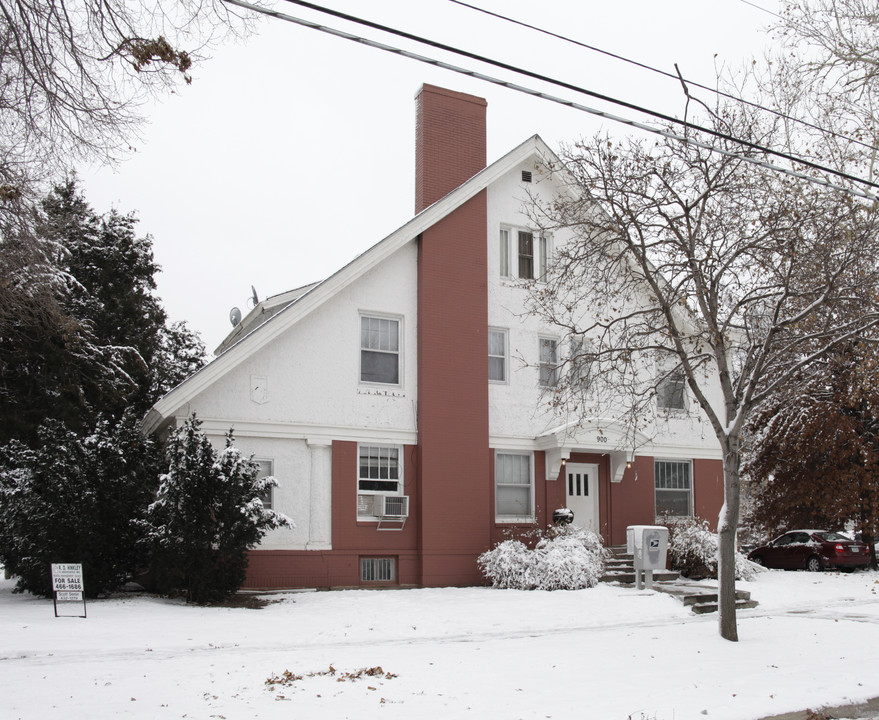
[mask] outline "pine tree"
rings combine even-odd
[[[235,446],[232,431],[227,432],[224,450],[217,453],[201,429],[201,422],[193,415],[169,440],[167,447],[168,473],[162,476],[157,498],[149,508],[145,524],[153,551],[152,567],[157,587],[163,593],[183,593],[190,602],[205,603],[222,599],[237,590],[244,582],[247,565],[247,551],[256,546],[268,530],[293,524],[288,518],[263,507],[260,495],[276,484],[273,478],[258,478],[258,464],[242,455]]]
[[[90,433],[79,434],[67,429],[57,420],[46,421],[38,430],[39,444],[34,450],[15,440],[0,449],[0,559],[8,570],[18,578],[16,590],[49,596],[51,592],[50,563],[82,562],[86,595],[90,597],[115,589],[145,567],[147,559],[142,539],[143,531],[136,521],[142,519],[156,488],[161,456],[157,445],[139,432],[138,418],[129,412],[118,422],[101,419]]]
[[[48,417],[60,420],[71,429],[83,430],[92,426],[99,415],[118,417],[129,407],[142,414],[166,391],[204,364],[205,351],[198,336],[181,323],[168,325],[166,314],[154,292],[158,266],[154,261],[150,236],[136,236],[136,216],[113,211],[98,216],[77,189],[75,178],[56,187],[43,202],[39,238],[5,237],[0,242],[0,266],[6,280],[0,283],[0,444],[14,437],[33,444],[37,427]]]

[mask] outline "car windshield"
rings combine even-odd
[[[820,532],[815,534],[820,538],[828,542],[851,542],[851,539],[839,533],[835,532]]]

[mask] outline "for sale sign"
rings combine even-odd
[[[82,565],[77,563],[51,564],[52,579],[54,595],[55,613],[56,617],[63,616],[71,616],[86,617],[83,580]],[[63,612],[59,614],[59,603],[62,611],[74,603],[78,612],[81,608],[81,614],[73,615]]]

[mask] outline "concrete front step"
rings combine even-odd
[[[663,583],[654,588],[660,591],[673,595],[681,601],[684,606],[690,607],[693,613],[700,614],[716,612],[718,608],[718,593],[716,587],[706,587],[680,578],[677,582]],[[745,609],[757,607],[758,602],[752,599],[749,591],[737,590],[735,594],[736,598],[736,609]]]
[[[713,612],[717,612],[718,608],[717,602],[706,602],[702,603],[695,603],[691,608],[693,613],[698,614],[704,614]],[[736,602],[735,606],[737,610],[757,607],[759,603],[754,600],[744,600]]]
[[[702,603],[718,603],[718,593],[701,593],[685,594],[680,596],[684,605],[694,605]],[[735,594],[737,601],[749,601],[751,597],[750,591],[737,590]]]
[[[675,571],[654,571],[653,580],[659,585],[654,585],[653,589],[673,595],[696,614],[716,612],[718,608],[718,593],[709,589],[704,590],[697,585],[688,583]],[[626,546],[609,547],[610,555],[606,562],[606,570],[601,579],[602,582],[613,582],[626,585],[635,585],[635,575],[632,555],[626,553]],[[736,590],[736,610],[757,607],[759,603],[752,599],[748,591]]]
[[[636,580],[634,569],[630,567],[626,570],[616,570],[609,567],[600,579],[601,582],[616,582],[624,584],[634,584]],[[653,572],[653,582],[664,581],[673,581],[680,577],[678,572],[674,571],[657,571]]]

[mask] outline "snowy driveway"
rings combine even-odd
[[[498,591],[485,588],[292,593],[262,610],[188,607],[176,602],[140,596],[91,602],[88,619],[53,618],[52,602],[10,593],[11,582],[0,583],[0,717],[34,719],[59,714],[72,718],[504,718],[571,718],[678,720],[707,717],[740,720],[811,707],[862,700],[879,694],[879,573],[814,574],[773,571],[739,587],[750,590],[761,606],[739,613],[740,643],[726,643],[717,636],[715,615],[695,616],[669,595],[607,586],[575,592]],[[287,684],[265,685],[289,669]]]

